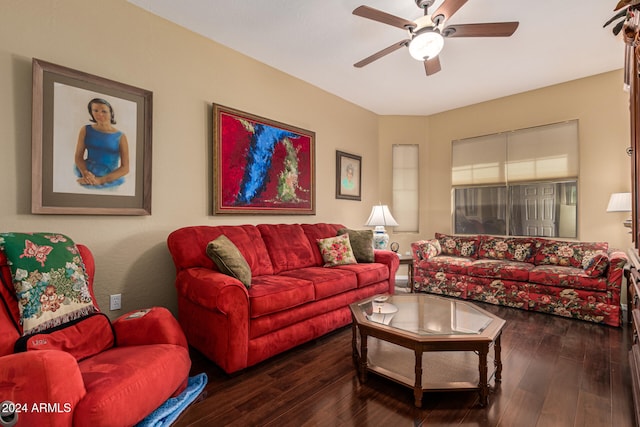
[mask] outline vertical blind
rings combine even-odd
[[[550,179],[578,177],[578,120],[565,122],[479,137],[452,141],[452,186],[504,183],[518,181],[537,181]]]
[[[393,215],[400,226],[395,227],[395,231],[408,232],[418,232],[419,226],[419,199],[418,195],[419,185],[419,158],[418,145],[402,144],[397,144],[392,146],[392,171]]]

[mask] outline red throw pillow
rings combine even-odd
[[[107,316],[102,313],[94,313],[86,317],[73,320],[45,331],[24,336],[17,340],[14,348],[15,352],[35,350],[58,350],[72,354],[78,361],[99,353],[115,345],[115,335],[111,324]]]
[[[597,253],[587,264],[585,270],[586,274],[592,277],[598,277],[604,275],[605,272],[609,264],[609,259],[607,254],[603,253]]]

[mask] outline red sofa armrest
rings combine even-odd
[[[168,309],[161,307],[152,307],[154,308],[133,311],[121,316],[114,321],[113,325],[116,337],[116,346],[123,346],[146,345],[155,344],[173,344],[188,348],[187,340],[180,326],[175,318]]]
[[[238,280],[207,268],[193,267],[178,271],[175,283],[178,296],[179,320],[191,345],[206,355],[228,373],[235,372],[246,367],[249,341],[250,302],[247,288]]]
[[[395,277],[400,264],[399,256],[394,252],[387,250],[380,250],[376,249],[374,252],[374,262],[379,263],[385,264],[389,270],[389,293],[392,294],[395,292]]]
[[[238,280],[230,276],[209,269],[196,267],[187,269],[179,272],[176,277],[176,288],[179,295],[202,307],[225,314],[229,314],[240,309],[243,316],[249,317],[249,296],[247,288]]]
[[[624,267],[629,261],[626,252],[616,249],[612,249],[608,251],[609,261],[609,267],[607,273],[607,294],[611,304],[619,305],[621,296],[622,282],[624,275]]]
[[[62,351],[50,350],[40,350],[13,354],[0,357],[0,401],[8,401],[14,403],[18,418],[18,426],[39,426],[48,427],[72,425],[73,417],[73,412],[77,404],[86,394],[83,380],[76,359],[70,354]]]

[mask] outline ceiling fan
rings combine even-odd
[[[438,55],[444,46],[444,38],[461,37],[509,37],[518,29],[519,22],[480,23],[470,24],[457,24],[445,26],[446,22],[469,0],[446,0],[430,15],[426,9],[434,4],[435,0],[415,0],[416,5],[424,10],[424,16],[420,17],[414,21],[407,20],[367,6],[360,6],[353,10],[353,14],[362,17],[403,29],[408,32],[409,38],[400,41],[354,64],[355,67],[360,68],[403,47],[408,47],[411,56],[418,60],[423,61],[425,70],[427,76],[433,75],[442,69]]]

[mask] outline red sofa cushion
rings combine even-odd
[[[257,226],[263,239],[272,263],[274,275],[284,271],[313,266],[317,266],[314,249],[307,238],[301,225],[297,224],[261,224]]]
[[[555,286],[563,288],[571,288],[592,290],[607,291],[607,281],[606,277],[591,277],[585,273],[583,269],[579,268],[550,265],[536,266],[529,274],[529,282],[550,286]]]
[[[105,426],[123,426],[136,424],[161,405],[170,396],[182,386],[189,373],[190,365],[188,350],[184,347],[168,344],[130,346],[113,348],[80,362],[79,367],[88,394],[74,407],[74,425],[85,425],[94,427]]]
[[[467,274],[477,277],[495,278],[527,282],[529,278],[529,272],[536,267],[532,264],[523,262],[502,260],[486,259],[481,259],[472,263],[467,270]]]
[[[467,268],[476,260],[470,258],[455,256],[450,256],[440,255],[429,259],[417,262],[417,267],[424,270],[439,271],[455,274],[467,274]]]
[[[241,225],[239,226],[194,226],[186,227],[176,230],[169,235],[167,242],[176,267],[177,271],[193,267],[205,267],[219,271],[211,258],[207,257],[206,250],[208,243],[223,234],[232,241],[244,257],[251,269],[252,275],[261,275],[274,274],[271,261],[258,229],[252,225]]]
[[[312,282],[306,279],[276,275],[254,276],[251,288],[248,290],[250,302],[250,317],[254,318],[273,313],[285,310],[313,301],[315,298],[315,290]]]
[[[354,273],[336,268],[314,267],[310,267],[283,272],[280,276],[294,277],[294,278],[310,280],[313,284],[315,292],[314,300],[319,300],[331,296],[339,294],[357,287],[357,279]]]
[[[337,269],[350,271],[355,273],[357,281],[357,287],[360,288],[368,286],[389,279],[389,270],[385,264],[377,263],[363,263],[361,264],[357,264],[343,265],[336,267]]]

